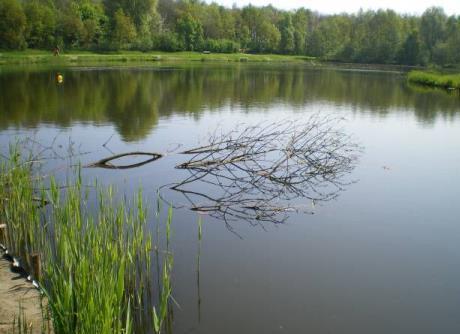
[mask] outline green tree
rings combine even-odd
[[[80,18],[78,14],[71,12],[63,14],[60,18],[59,23],[59,34],[65,46],[69,48],[74,48],[78,47],[81,39],[84,33],[84,28],[83,23]]]
[[[25,48],[26,44],[24,35],[26,27],[26,16],[19,1],[15,0],[0,0],[0,48],[9,49],[20,49]]]
[[[335,59],[347,42],[349,35],[349,29],[348,22],[339,16],[330,16],[322,19],[316,29],[314,29],[310,36],[309,43],[309,54],[316,56],[323,57],[331,59]]]
[[[222,38],[230,40],[236,40],[236,27],[235,16],[232,10],[228,10],[223,7],[220,7],[222,26]]]
[[[444,36],[444,32],[446,21],[446,16],[442,8],[438,7],[431,7],[424,12],[421,18],[420,27],[420,35],[423,42],[429,54],[429,60],[432,60],[434,48],[437,42],[442,40]]]
[[[449,62],[453,64],[456,63],[456,64],[460,63],[460,17],[454,18],[456,17],[450,17],[448,21],[446,35],[446,46],[447,50]]]
[[[178,7],[177,3],[170,0],[158,0],[157,10],[159,15],[161,18],[162,26],[165,30],[174,31],[179,15],[177,8]]]
[[[235,37],[237,41],[239,41],[240,44],[244,51],[245,50],[249,47],[249,46],[251,39],[249,28],[241,14],[241,10],[237,9],[233,9],[233,15],[235,23]]]
[[[56,12],[59,12],[58,18],[56,38],[57,38],[57,44],[62,44],[68,48],[75,48],[86,47],[84,42],[85,32],[85,27],[81,10],[82,6],[87,0],[82,0],[78,1],[56,1]]]
[[[420,44],[418,31],[414,30],[407,37],[405,41],[402,46],[398,59],[401,64],[410,65],[416,65],[420,63],[421,59],[421,48]]]
[[[395,12],[390,10],[379,10],[378,12],[372,13],[366,23],[365,33],[361,42],[361,48],[357,57],[358,60],[373,63],[390,63],[394,62],[400,48],[401,40],[400,31],[401,31],[399,18]]]
[[[107,14],[111,17],[115,17],[115,15],[119,9],[123,9],[123,12],[130,17],[135,25],[136,29],[138,29],[144,24],[156,16],[157,0],[104,0],[104,4],[107,11]]]
[[[218,5],[214,3],[203,8],[201,21],[202,21],[203,32],[204,38],[217,39],[223,38],[224,32],[222,19],[220,10]]]
[[[104,41],[108,23],[108,19],[101,4],[93,2],[89,0],[85,0],[79,4],[78,9],[83,26],[82,31],[81,41],[80,45],[86,48],[91,48],[101,44]]]
[[[114,26],[113,30],[112,41],[117,49],[126,49],[130,47],[133,41],[136,38],[137,34],[135,26],[132,20],[129,16],[124,13],[123,9],[119,8],[115,13],[114,18]]]
[[[295,43],[294,26],[293,28],[292,17],[290,13],[286,13],[280,25],[280,52],[287,54],[292,54],[294,51],[296,46]]]
[[[243,8],[241,16],[244,23],[246,25],[249,39],[248,46],[252,52],[272,52],[277,50],[278,48],[281,37],[280,33],[276,26],[272,22],[272,16],[274,13],[270,7],[258,8],[251,5]]]
[[[27,24],[25,33],[27,44],[29,48],[50,48],[54,46],[55,42],[55,32],[57,23],[56,17],[56,13],[53,7],[50,6],[37,0],[33,0],[25,3],[24,9],[27,20]]]
[[[159,33],[160,17],[157,11],[157,0],[102,0],[106,9],[106,14],[113,22],[117,13],[122,9],[124,14],[129,17],[135,28],[136,32],[136,37],[140,39],[131,41],[131,45],[136,45],[142,49],[147,49],[152,46],[152,43],[155,35]],[[112,25],[114,29],[114,24],[112,24]]]
[[[308,35],[308,28],[311,15],[311,12],[302,8],[295,12],[292,19],[294,28],[294,54],[305,54],[307,45]]]
[[[177,25],[177,30],[180,39],[186,50],[190,51],[199,50],[203,47],[203,29],[201,23],[195,19],[188,13],[179,18]]]
[[[432,61],[437,64],[443,66],[451,63],[452,59],[452,58],[449,51],[449,45],[445,42],[437,42],[435,46],[432,51]]]

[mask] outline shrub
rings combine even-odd
[[[154,48],[159,50],[171,52],[178,51],[180,51],[184,49],[182,44],[179,39],[177,34],[172,32],[165,32],[158,35],[155,39],[154,44]]]
[[[231,40],[223,39],[209,39],[205,41],[204,48],[206,50],[217,53],[235,53],[239,51],[240,47],[239,43],[235,42]]]

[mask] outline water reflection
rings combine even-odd
[[[455,183],[460,163],[458,152],[460,97],[440,91],[408,86],[401,74],[308,69],[301,67],[244,66],[157,69],[66,70],[64,84],[56,85],[53,71],[10,73],[0,74],[0,131],[6,137],[13,131],[1,131],[9,127],[33,127],[44,128],[38,137],[51,141],[57,129],[47,129],[47,124],[72,128],[78,145],[83,140],[82,154],[110,139],[112,127],[94,128],[99,125],[113,125],[126,143],[145,139],[140,144],[120,143],[116,135],[110,146],[117,153],[135,150],[167,152],[167,146],[176,143],[196,145],[195,139],[221,123],[229,131],[237,120],[251,125],[263,118],[273,122],[285,117],[304,119],[312,111],[319,109],[346,114],[354,112],[356,116],[346,126],[346,131],[355,134],[367,150],[350,178],[361,180],[341,195],[339,200],[318,208],[314,216],[292,214],[288,225],[278,228],[267,224],[267,234],[244,223],[238,225],[237,230],[244,238],[243,242],[226,231],[222,224],[209,216],[202,217],[205,236],[202,243],[196,236],[196,215],[188,210],[174,210],[174,298],[181,305],[168,313],[168,333],[173,328],[175,333],[239,333],[244,322],[244,332],[279,332],[281,324],[285,332],[372,332],[379,327],[382,333],[400,331],[413,333],[434,332],[441,327],[446,332],[458,333],[459,323],[450,315],[458,309],[458,280],[460,273],[458,262],[458,188]],[[151,164],[129,170],[85,169],[85,182],[96,176],[105,183],[118,185],[119,195],[134,193],[141,182],[147,199],[156,198],[156,189],[163,184],[182,180],[191,175],[188,170],[173,169],[189,157],[172,154]],[[136,313],[136,332],[150,332],[152,304]],[[105,147],[84,157],[84,162],[96,161],[107,154]],[[159,281],[152,281],[149,290],[152,301],[161,290]],[[172,201],[184,201],[182,194],[170,191]],[[201,183],[194,190],[209,191],[209,186]],[[152,271],[161,273],[161,268],[152,264]],[[416,122],[437,125],[425,127]],[[58,151],[65,158],[65,148]]]
[[[361,148],[347,135],[339,129],[340,119],[315,114],[304,123],[294,120],[286,120],[243,127],[226,132],[216,131],[208,140],[206,145],[181,152],[192,157],[176,167],[187,170],[189,176],[174,185],[163,186],[183,195],[191,209],[202,214],[206,214],[223,221],[229,230],[234,232],[231,221],[246,221],[253,225],[259,225],[264,222],[283,223],[287,218],[287,212],[304,211],[306,199],[313,203],[328,201],[337,197],[352,181],[345,181],[345,177],[352,172],[356,165]]]
[[[254,107],[267,108],[277,103],[287,104],[297,109],[322,103],[347,106],[356,112],[370,112],[383,116],[394,110],[412,111],[420,121],[431,123],[438,116],[449,118],[454,116],[460,109],[459,97],[435,90],[423,91],[418,87],[408,86],[401,74],[372,72],[356,72],[310,68],[295,66],[280,67],[268,66],[262,72],[258,66],[200,66],[171,69],[152,68],[148,69],[63,70],[66,80],[61,86],[55,83],[55,71],[29,71],[4,73],[0,75],[0,129],[17,126],[36,127],[44,123],[51,123],[66,128],[78,121],[97,125],[110,123],[114,125],[124,141],[138,141],[146,138],[158,122],[159,117],[166,117],[177,114],[189,114],[199,118],[204,109],[214,111],[226,106],[235,107],[247,112]]]

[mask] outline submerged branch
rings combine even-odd
[[[129,152],[127,153],[117,154],[100,160],[90,164],[83,167],[88,168],[96,168],[96,167],[100,168],[113,169],[129,169],[139,167],[159,159],[164,155],[158,153],[142,152]],[[114,165],[109,162],[121,158],[125,157],[127,156],[150,156],[151,158],[141,162],[127,165]]]
[[[264,123],[224,133],[211,135],[206,145],[180,152],[193,157],[175,167],[186,170],[191,174],[184,180],[173,185],[170,189],[182,193],[190,204],[192,210],[222,219],[226,222],[237,219],[243,219],[255,224],[261,221],[280,223],[284,221],[287,212],[303,210],[301,206],[290,203],[303,198],[316,202],[326,201],[336,198],[352,181],[346,181],[345,177],[354,169],[362,148],[339,128],[341,118],[316,115],[306,121],[288,120],[272,123]]]

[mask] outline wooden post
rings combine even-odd
[[[32,266],[33,272],[33,276],[35,280],[39,281],[41,278],[41,267],[40,254],[38,253],[34,253],[30,255],[31,259]]]
[[[0,224],[0,243],[4,245],[6,248],[7,244],[7,225],[5,224]]]

